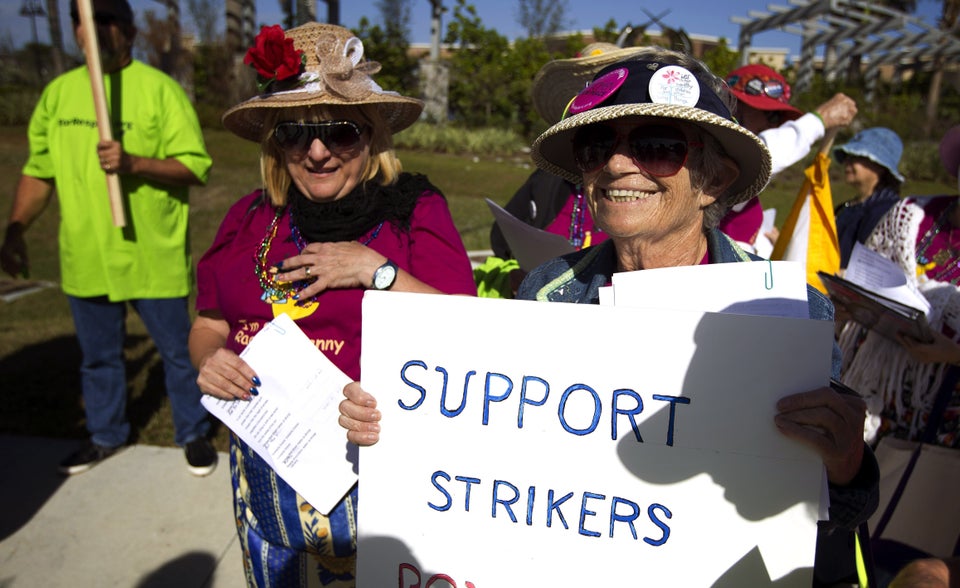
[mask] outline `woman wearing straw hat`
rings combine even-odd
[[[202,392],[227,400],[246,400],[259,393],[260,377],[238,356],[252,336],[277,315],[287,313],[328,358],[353,380],[360,378],[361,300],[366,289],[470,295],[476,292],[467,255],[443,197],[423,176],[402,173],[390,136],[417,121],[423,103],[382,89],[370,78],[380,65],[363,59],[363,44],[343,27],[312,23],[283,32],[279,26],[263,27],[245,61],[256,68],[262,93],[226,111],[222,123],[238,136],[259,143],[263,188],[243,197],[229,210],[210,249],[198,263],[197,319],[191,332],[190,349]],[[231,435],[231,472],[237,524],[243,549],[247,581],[250,586],[297,585],[355,586],[356,485],[326,517],[307,504],[248,444]],[[329,393],[342,399],[340,389]]]
[[[514,194],[504,208],[516,217],[527,224],[564,237],[576,249],[588,247],[606,240],[606,235],[596,228],[585,203],[580,185],[537,168]],[[533,106],[538,113],[549,125],[558,122],[571,99],[586,86],[595,73],[605,66],[625,58],[650,50],[644,47],[620,47],[611,43],[598,42],[587,45],[574,58],[551,60],[539,69],[533,81],[531,91]],[[487,260],[483,269],[475,273],[479,281],[482,276],[492,277],[491,282],[505,269],[510,272],[509,280],[501,280],[500,288],[493,288],[500,297],[513,297],[524,273],[512,260],[513,255],[499,225],[494,222],[490,234],[491,248],[495,257]]]
[[[540,168],[581,183],[595,221],[609,236],[608,242],[552,260],[532,271],[520,286],[518,299],[597,304],[600,288],[610,283],[613,273],[664,267],[759,260],[745,253],[716,227],[731,206],[754,197],[764,188],[771,170],[770,156],[762,140],[735,121],[730,106],[734,103],[724,83],[694,58],[664,49],[655,55],[621,61],[598,72],[591,85],[571,101],[567,117],[544,132],[533,144],[533,158]],[[869,516],[876,505],[878,480],[875,459],[862,440],[864,406],[860,399],[823,388],[782,398],[775,421],[783,434],[814,447],[824,462],[830,484],[830,524],[852,531]],[[824,580],[834,579],[827,566],[842,559],[852,567],[853,554],[822,544],[818,554],[816,576]],[[808,286],[810,318],[833,320],[832,305],[820,293]],[[839,354],[834,347],[833,376],[839,376]]]
[[[674,266],[753,260],[715,227],[728,208],[759,193],[770,174],[770,156],[761,140],[733,120],[727,87],[700,62],[684,54],[662,49],[653,55],[621,61],[602,69],[570,104],[567,116],[544,132],[533,144],[533,156],[537,166],[574,182],[581,181],[594,219],[610,237],[605,243],[551,260],[532,271],[521,284],[517,298],[551,301],[598,304],[600,287],[608,285],[614,272]],[[830,484],[830,524],[853,530],[870,515],[877,502],[877,463],[862,439],[864,409],[862,400],[824,388],[786,397],[779,402],[776,424],[785,435],[811,445],[822,456]],[[348,399],[341,404],[341,423],[349,429],[348,439],[367,446],[379,441],[378,415],[373,397],[354,384],[344,390]],[[810,318],[833,321],[832,304],[813,288],[808,288]],[[834,348],[833,376],[839,376],[840,358]],[[818,566],[836,555],[818,556]]]
[[[904,179],[898,168],[903,149],[902,142],[894,131],[882,127],[873,127],[859,132],[847,143],[834,149],[833,158],[844,167],[844,181],[856,190],[856,196],[836,206],[835,217],[841,256],[841,267],[846,268],[855,243],[864,243],[882,217],[900,199],[900,187]]]

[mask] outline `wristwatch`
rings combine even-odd
[[[395,282],[398,271],[398,266],[393,262],[388,260],[382,265],[376,269],[373,275],[372,287],[377,290],[389,290]]]

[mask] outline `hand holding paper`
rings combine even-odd
[[[340,425],[346,429],[348,440],[360,446],[370,446],[376,444],[379,440],[381,414],[376,408],[377,404],[375,398],[370,394],[363,390],[359,382],[351,382],[344,390],[345,399],[340,404]]]
[[[343,389],[351,381],[315,347],[288,315],[283,314],[267,324],[250,342],[240,357],[252,367],[262,380],[259,395],[248,401],[224,400],[206,396],[202,397],[202,404],[253,449],[292,487],[321,513],[327,515],[357,481],[357,447],[346,442],[345,433],[338,423],[338,406]]]

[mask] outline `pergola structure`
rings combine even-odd
[[[897,77],[907,70],[930,70],[942,63],[956,62],[960,56],[960,40],[955,36],[926,24],[921,20],[902,12],[876,4],[859,0],[789,0],[791,6],[768,5],[767,12],[751,11],[748,18],[732,16],[731,21],[740,25],[738,44],[742,65],[746,64],[753,35],[768,31],[777,30],[802,36],[797,80],[794,85],[799,92],[810,88],[813,79],[815,60],[818,48],[823,48],[823,73],[828,80],[847,75],[852,66],[864,68],[857,73],[864,78],[868,100],[874,95],[882,67],[892,66]]]

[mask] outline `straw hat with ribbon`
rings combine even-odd
[[[737,163],[740,173],[729,189],[728,206],[745,201],[758,194],[765,186],[770,177],[771,159],[766,146],[758,137],[736,122],[724,101],[705,83],[684,67],[663,62],[629,59],[608,66],[600,71],[589,86],[575,97],[568,108],[568,116],[545,131],[532,145],[532,158],[539,167],[575,183],[581,181],[581,173],[575,162],[572,143],[575,132],[582,126],[633,116],[668,118],[692,123],[717,140],[727,155]]]
[[[260,94],[229,109],[221,118],[225,127],[242,138],[257,142],[261,141],[264,133],[263,122],[268,109],[306,107],[318,105],[352,105],[373,104],[377,105],[391,132],[395,133],[413,124],[423,110],[423,101],[382,89],[371,77],[381,69],[379,63],[363,59],[363,44],[350,30],[339,26],[320,23],[309,23],[284,32],[278,25],[263,27],[245,57],[243,62],[255,68]]]
[[[623,48],[611,43],[599,42],[587,45],[573,58],[548,61],[537,73],[533,81],[531,91],[533,105],[540,116],[549,124],[554,124],[561,119],[570,101],[587,86],[597,72],[608,65],[649,50],[645,47],[633,47]]]

